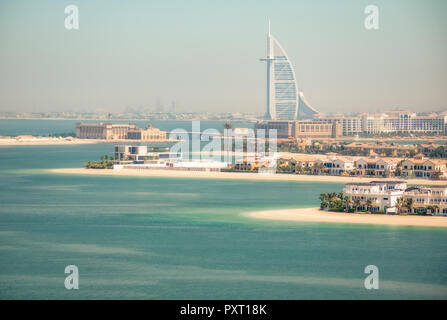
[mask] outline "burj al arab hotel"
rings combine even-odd
[[[297,85],[296,76],[292,65],[286,53],[277,40],[271,35],[270,28],[270,20],[269,25],[267,39],[267,57],[260,60],[266,62],[267,66],[266,108],[266,112],[265,116],[266,120],[299,120],[312,117],[312,115],[318,113],[315,109],[308,104],[302,93],[297,91]]]

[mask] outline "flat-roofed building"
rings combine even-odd
[[[162,141],[166,140],[166,132],[149,126],[144,129],[139,128],[134,124],[119,124],[101,123],[97,124],[83,123],[76,123],[76,137],[82,139],[116,140],[124,140],[131,139],[129,140],[154,141]]]
[[[255,134],[257,134],[257,130],[261,129],[265,130],[265,136],[269,137],[269,130],[277,130],[277,139],[286,139],[291,137],[297,139],[316,139],[339,138],[342,134],[341,125],[338,123],[330,123],[321,121],[305,120],[300,121],[265,121],[256,123],[255,128]]]
[[[138,128],[135,124],[119,124],[101,123],[97,124],[83,123],[76,123],[76,137],[82,139],[91,139],[112,140],[116,140],[127,139],[127,134],[129,130]]]
[[[338,123],[341,125],[341,129],[342,135],[348,136],[357,134],[362,133],[362,120],[360,117],[350,116],[346,116],[339,114],[335,115],[327,116],[323,114],[314,115],[314,121],[320,121],[328,123]]]
[[[254,127],[255,131],[255,135],[258,135],[258,130],[264,130],[264,135],[265,137],[269,137],[269,131],[272,130],[276,130],[276,137],[279,139],[287,139],[294,136],[293,131],[293,121],[265,121],[261,122],[257,122]]]
[[[138,140],[150,142],[165,141],[166,139],[166,132],[162,131],[157,128],[153,128],[152,126],[148,126],[144,129],[138,128],[133,128],[128,130],[127,137],[127,139],[132,140]]]
[[[447,135],[447,113],[417,114],[411,111],[399,110],[393,110],[382,113],[365,113],[348,117],[340,114],[332,115],[317,114],[313,116],[320,121],[333,122],[341,123],[342,129],[342,134],[346,136],[362,133],[370,134],[391,133],[409,134],[410,133],[419,133]]]
[[[311,138],[318,139],[337,138],[341,137],[342,133],[341,125],[338,123],[329,123],[318,121],[307,120],[305,121],[296,121],[293,128],[294,130],[294,137],[298,139],[299,138]]]

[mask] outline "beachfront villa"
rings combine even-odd
[[[366,158],[359,159],[355,161],[356,173],[358,175],[381,176],[385,176],[389,175],[396,170],[398,164],[400,160],[395,158],[382,158],[373,157],[364,159]]]
[[[349,198],[353,204],[358,203],[360,210],[366,210],[367,203],[368,199],[372,201],[370,210],[374,211],[395,212],[395,206],[398,199],[403,196],[404,193],[407,188],[407,183],[404,181],[374,181],[367,183],[347,183],[342,193]]]
[[[438,159],[429,159],[424,157],[423,154],[418,154],[412,159],[407,159],[403,161],[401,166],[402,168],[401,175],[405,177],[430,178],[438,178],[446,175],[446,161]]]
[[[412,213],[418,213],[425,212],[428,207],[433,207],[433,213],[442,214],[447,214],[447,186],[432,186],[428,187],[411,187],[406,190],[404,196],[405,199],[411,199],[414,204],[414,209],[412,209]]]
[[[346,157],[329,156],[329,157],[321,159],[316,160],[314,164],[319,164],[324,166],[324,173],[332,175],[340,175],[346,172],[350,172],[351,171],[355,168],[354,165],[354,160],[350,158]]]
[[[163,159],[179,160],[182,159],[181,153],[175,153],[169,152],[169,148],[165,148],[155,147],[148,149],[148,147],[144,145],[137,146],[125,145],[116,145],[115,148],[115,160],[121,163],[128,162],[128,163],[143,164],[154,160]]]
[[[405,181],[394,180],[396,181],[374,181],[367,183],[348,183],[343,190],[343,195],[349,197],[353,205],[359,204],[358,210],[365,210],[369,209],[372,212],[382,211],[385,212],[398,212],[398,202],[401,197],[406,203],[410,202],[411,206],[406,209],[408,213],[413,213],[413,214],[429,212],[436,214],[447,214],[447,185],[419,187],[408,187]]]
[[[170,152],[169,148],[155,147],[148,149],[148,147],[143,145],[117,145],[115,148],[115,159],[113,169],[140,169],[144,170],[155,169],[162,170],[166,169],[171,170],[200,171],[222,171],[220,170],[230,167],[228,163],[224,162],[200,159],[195,160],[183,159],[182,153]]]

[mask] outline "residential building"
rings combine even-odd
[[[434,154],[437,156],[435,157],[443,158],[447,158],[447,144],[441,145],[443,144],[437,144],[431,141],[425,144],[419,144],[417,147],[418,151],[426,156],[430,156]]]
[[[114,157],[117,162],[147,163],[152,161],[161,159],[178,160],[182,159],[182,155],[179,153],[171,153],[168,148],[161,148],[157,147],[149,148],[145,145],[116,145],[115,150]]]
[[[248,159],[242,159],[237,161],[232,165],[232,169],[233,171],[252,172],[257,172],[260,168],[264,167],[268,167],[270,164],[270,162],[265,160],[255,159],[250,160]]]
[[[343,195],[349,197],[353,205],[358,201],[359,205],[358,210],[367,210],[367,201],[371,199],[371,206],[368,210],[375,211],[384,211],[386,212],[395,211],[395,206],[398,199],[403,196],[404,193],[407,188],[407,183],[404,181],[374,181],[366,183],[348,183],[343,190]]]
[[[383,142],[377,142],[379,143],[371,142],[353,142],[343,146],[344,152],[351,155],[358,154],[370,155],[393,156],[397,157],[398,156],[402,157],[414,155],[417,151],[417,147],[413,145],[408,145],[390,144]]]
[[[447,185],[433,186],[427,186],[407,187],[406,181],[373,181],[366,183],[348,183],[343,190],[343,195],[349,197],[351,201],[351,205],[355,206],[355,202],[359,204],[358,210],[364,210],[368,209],[372,211],[397,212],[396,204],[399,198],[406,200],[406,204],[411,199],[412,206],[401,209],[410,214],[426,213],[433,214],[447,214]],[[372,207],[367,208],[368,199]]]
[[[410,187],[406,190],[404,194],[404,199],[412,199],[413,207],[408,213],[424,213],[428,212],[434,214],[447,214],[447,185],[441,185],[439,186]]]
[[[288,154],[290,155],[285,155],[281,156],[278,160],[278,164],[284,164],[302,168],[305,169],[309,169],[313,168],[317,159],[316,157],[305,155],[298,155]]]
[[[315,164],[319,164],[325,166],[324,173],[331,175],[338,175],[347,174],[351,171],[355,169],[354,162],[354,160],[350,158],[346,157],[335,156],[331,156],[321,159],[315,160]]]
[[[392,175],[395,171],[400,160],[395,158],[381,158],[374,157],[370,158],[365,158],[359,159],[355,161],[356,175],[378,176],[382,176],[386,177]]]
[[[401,168],[401,176],[406,177],[429,178],[442,178],[447,175],[446,160],[432,159],[425,158],[423,154],[417,154],[414,158],[410,159],[406,159],[402,161]]]

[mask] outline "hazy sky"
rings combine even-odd
[[[98,110],[120,111],[127,107],[154,107],[158,97],[165,106],[175,100],[179,111],[265,112],[265,64],[258,60],[265,56],[267,17],[271,19],[273,34],[287,52],[295,68],[299,90],[303,91],[310,103],[323,112],[381,111],[393,108],[408,108],[415,111],[447,109],[447,0],[347,0],[243,1],[184,0],[178,1],[96,0],[0,0],[0,111],[75,111]],[[378,5],[381,28],[375,32],[364,28],[364,8],[370,4]],[[64,28],[65,6],[75,3],[79,8],[80,30],[69,31]]]

